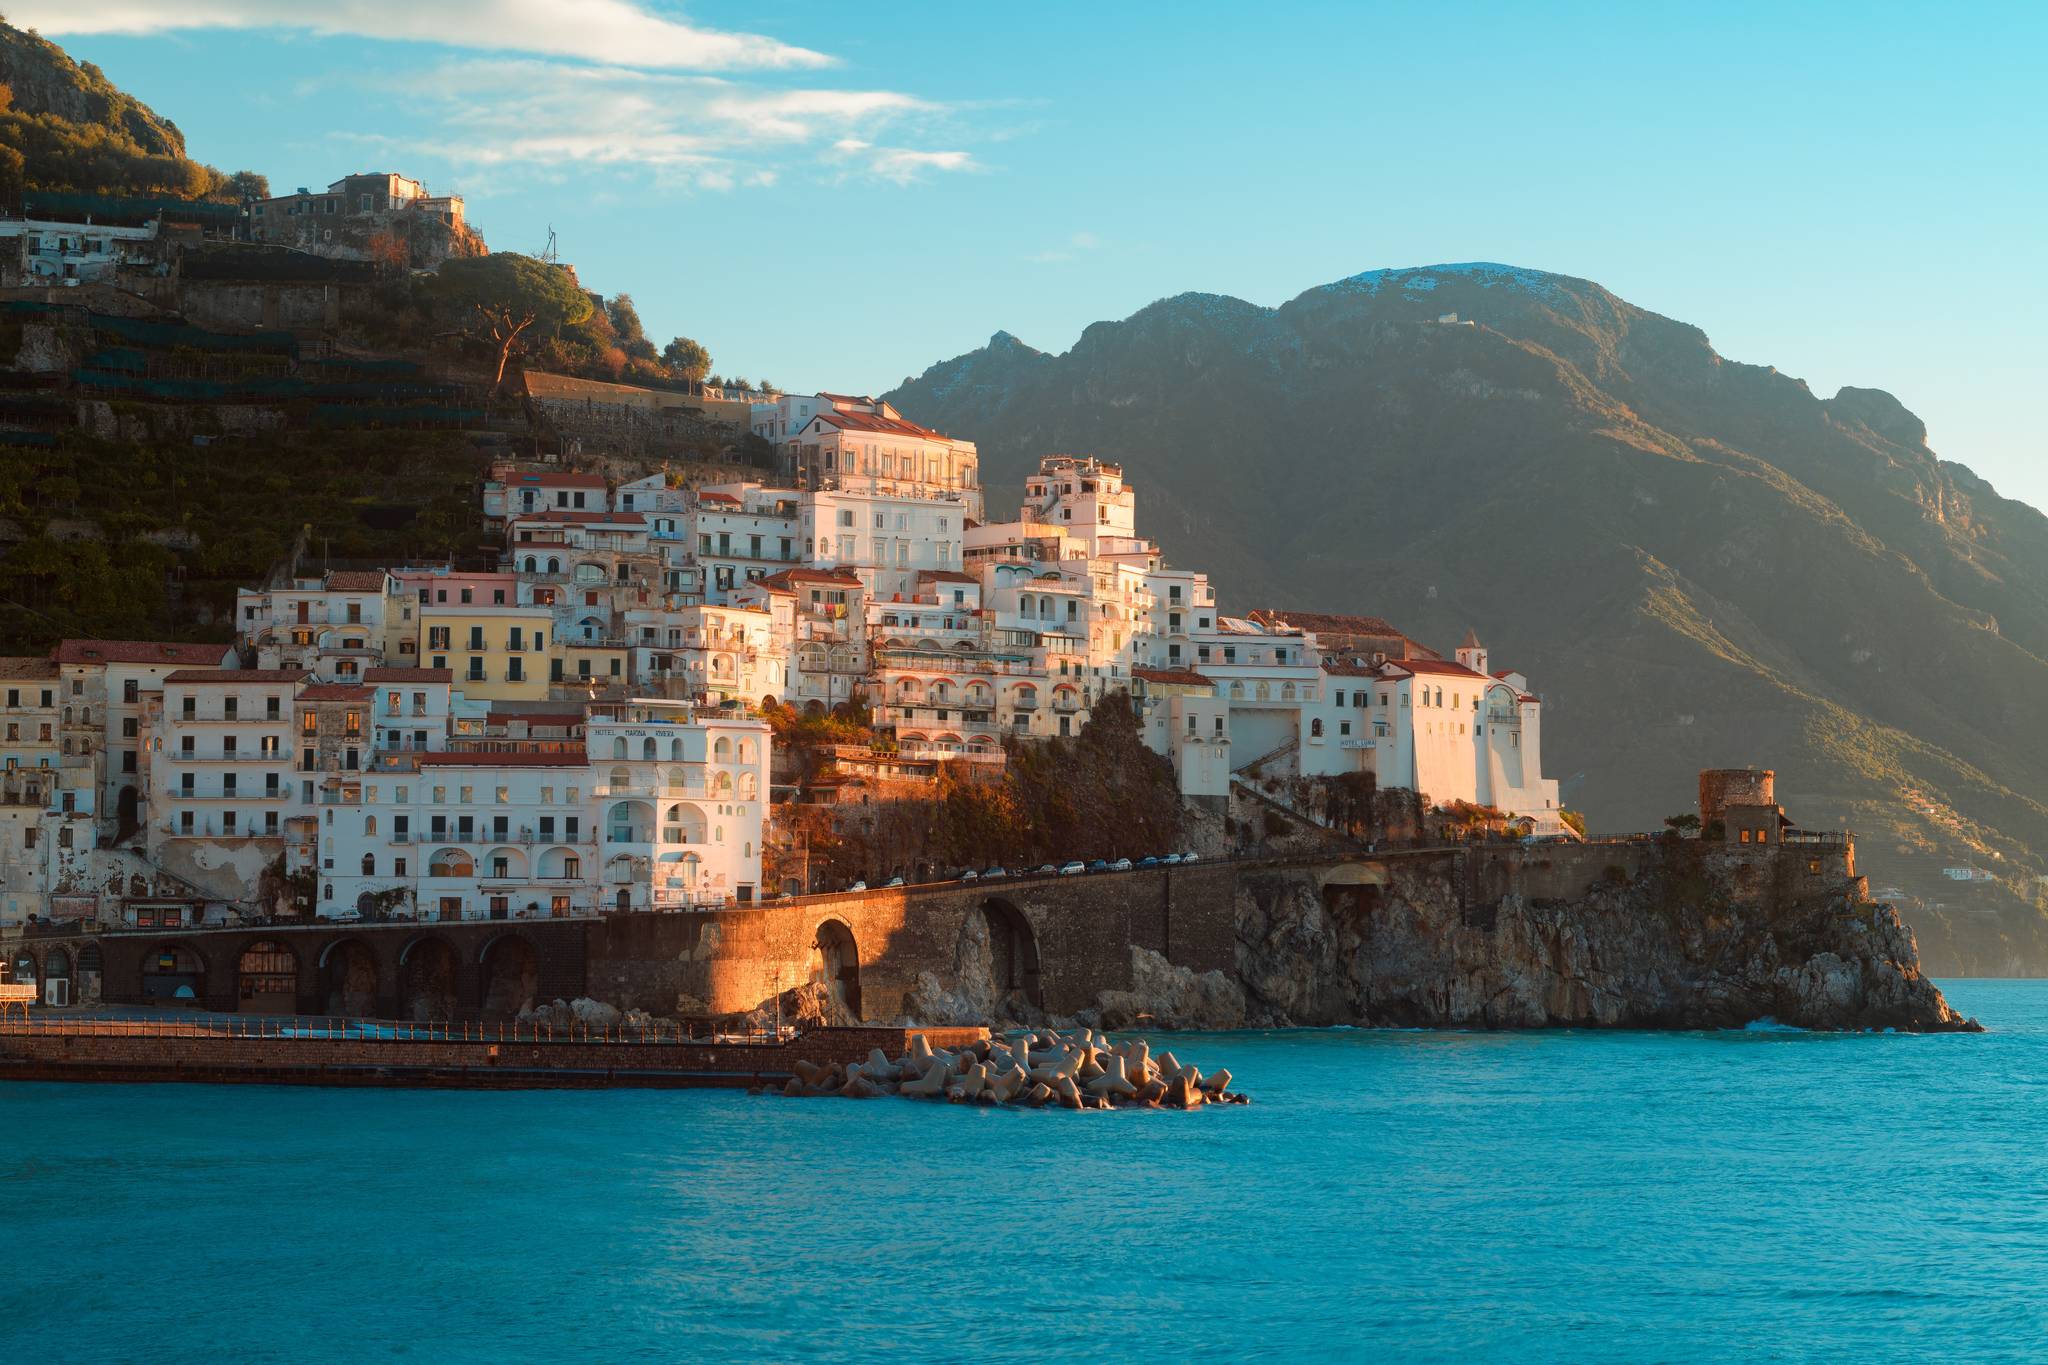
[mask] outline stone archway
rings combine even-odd
[[[535,1004],[539,973],[538,954],[529,940],[515,934],[501,934],[484,943],[479,955],[481,1010],[486,1019],[512,1019]]]
[[[190,947],[179,943],[166,943],[149,949],[141,956],[139,994],[143,1002],[153,1004],[178,1004],[196,1008],[205,999],[207,970],[203,957]]]
[[[259,940],[244,947],[237,960],[237,1007],[238,1012],[267,1014],[296,1014],[297,1008],[299,961],[292,947],[275,940]]]
[[[400,953],[401,1002],[400,1017],[415,1022],[445,1021],[454,1017],[457,1005],[458,956],[451,945],[441,937],[414,939]]]
[[[819,925],[810,956],[810,980],[822,986],[847,1016],[857,1021],[862,1018],[858,949],[850,927],[838,919],[826,919]]]
[[[1042,1008],[1042,992],[1039,954],[1035,934],[1023,913],[1008,899],[991,897],[979,907],[988,932],[990,982],[998,1004],[1020,996],[1024,1003],[1034,1008]]]
[[[362,939],[348,938],[333,942],[324,950],[319,960],[321,992],[325,1014],[343,1017],[370,1017],[376,1012],[379,989],[379,972],[375,952]]]

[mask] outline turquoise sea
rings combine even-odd
[[[1010,1113],[894,1101],[786,1101],[719,1092],[442,1093],[239,1087],[0,1085],[0,1361],[492,1361],[1401,1359],[1585,1361],[2023,1359],[2048,1355],[2048,982],[1956,981],[1950,999],[1994,1030],[1984,1035],[1301,1032],[1176,1036],[1165,1044],[1207,1069],[1228,1064],[1256,1104],[1187,1114]]]

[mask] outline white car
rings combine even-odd
[[[864,880],[857,880],[850,885],[847,889],[850,891],[861,892],[868,890],[868,886]]]
[[[1085,872],[1085,866],[1079,859],[1065,863],[1057,869],[1058,875],[1064,876],[1079,875]]]
[[[1198,857],[1196,853],[1191,850],[1180,855],[1182,864],[1190,864],[1198,861]]]
[[[1126,872],[1132,870],[1133,864],[1129,858],[1119,858],[1110,864],[1110,870],[1114,872]]]

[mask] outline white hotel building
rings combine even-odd
[[[760,890],[770,731],[761,720],[698,713],[689,703],[637,699],[589,706],[582,746],[457,741],[449,750],[379,755],[358,786],[321,801],[317,821],[318,915],[336,917],[410,907],[423,918],[530,918],[620,910],[678,909],[754,899]]]

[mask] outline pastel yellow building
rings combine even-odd
[[[420,666],[453,670],[453,686],[468,698],[487,701],[540,700],[547,698],[551,670],[553,610],[546,605],[496,606],[430,603],[418,607],[418,656]]]

